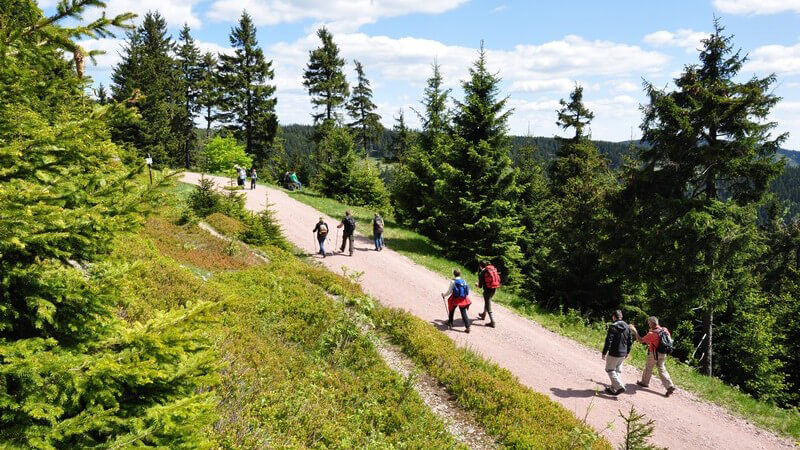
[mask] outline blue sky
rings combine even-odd
[[[244,8],[252,15],[258,27],[258,39],[275,68],[280,123],[310,123],[311,107],[302,84],[302,72],[310,50],[319,44],[314,31],[322,25],[329,27],[348,62],[348,76],[352,80],[353,58],[363,62],[386,126],[390,126],[401,107],[412,124],[417,123],[411,108],[417,106],[434,58],[440,63],[448,86],[454,88],[453,95],[460,98],[459,82],[465,78],[482,39],[485,43],[490,67],[503,77],[503,90],[515,112],[510,121],[511,133],[550,136],[559,134],[554,122],[558,99],[566,97],[576,82],[585,86],[584,99],[597,116],[590,130],[594,139],[623,140],[638,136],[643,78],[663,87],[687,64],[696,63],[699,40],[711,30],[714,16],[720,17],[728,32],[735,35],[735,44],[751,57],[741,77],[762,76],[774,72],[778,75],[775,93],[784,98],[771,118],[779,123],[779,130],[791,132],[787,147],[800,148],[800,0],[674,0],[669,2],[633,1],[578,1],[544,2],[499,0],[108,0],[109,13],[131,11],[141,15],[157,8],[168,21],[174,36],[186,21],[203,49],[218,52],[229,51],[228,34]],[[108,84],[123,36],[84,42],[86,48],[108,51],[89,72],[96,82]],[[41,0],[44,7],[54,0]]]

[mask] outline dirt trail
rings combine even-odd
[[[476,321],[470,334],[465,334],[457,313],[454,331],[445,330],[446,312],[439,293],[447,289],[448,280],[391,250],[391,242],[387,242],[389,248],[380,253],[374,252],[371,240],[357,233],[354,256],[334,255],[319,261],[335,273],[342,273],[342,268],[363,273],[361,284],[365,291],[386,306],[401,308],[434,325],[450,336],[457,344],[466,346],[515,374],[522,383],[560,403],[579,417],[583,417],[594,396],[594,403],[588,415],[588,423],[600,431],[613,421],[613,428],[603,434],[615,445],[621,441],[624,427],[617,411],[628,411],[632,405],[656,420],[654,443],[674,449],[752,449],[795,448],[792,442],[760,428],[680,389],[670,398],[663,398],[663,389],[657,377],[652,380],[650,388],[640,388],[634,384],[641,372],[626,365],[623,376],[628,392],[617,397],[594,394],[597,389],[602,390],[608,381],[599,352],[551,332],[499,305],[493,307],[498,327],[494,329],[482,326],[484,322]],[[264,210],[268,199],[287,238],[298,247],[312,254],[316,251],[316,241],[311,231],[320,216],[324,216],[333,231],[341,218],[335,220],[275,189],[258,186],[256,190],[247,191],[247,208],[254,211]],[[473,306],[470,311],[471,320],[482,310],[482,300],[473,294]],[[183,176],[183,182],[199,184],[200,174],[188,173]],[[219,185],[228,184],[228,178],[213,177]],[[333,250],[333,235],[329,252]],[[368,234],[372,230],[358,230]]]

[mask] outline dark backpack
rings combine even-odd
[[[466,298],[469,293],[469,288],[466,282],[462,279],[454,279],[453,298]]]
[[[674,349],[674,341],[671,337],[667,329],[663,328],[658,332],[659,337],[659,341],[656,350],[657,353],[671,355]]]
[[[374,231],[380,233],[384,232],[384,224],[382,219],[381,218],[378,218],[374,219]]]
[[[343,221],[345,234],[353,234],[354,230],[355,230],[356,226],[355,220],[351,217],[346,217]]]

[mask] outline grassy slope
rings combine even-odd
[[[787,410],[755,399],[733,387],[727,385],[718,379],[701,375],[693,368],[670,359],[667,364],[671,375],[677,385],[764,427],[800,440],[800,412],[796,410]],[[530,301],[501,289],[495,297],[496,301],[537,322],[549,329],[600,351],[605,334],[605,325],[600,323],[589,323],[576,314],[563,314],[546,311]],[[399,252],[421,265],[447,277],[458,267],[465,275],[470,273],[465,267],[443,257],[441,251],[427,238],[417,233],[400,227],[390,219],[385,218],[386,225],[384,236],[387,247]],[[371,222],[374,211],[363,207],[351,207],[329,198],[325,198],[309,190],[288,193],[294,198],[334,217],[342,217],[345,209],[350,209],[357,220],[357,229],[366,234],[371,233]],[[639,368],[643,368],[646,354],[642,346],[637,345],[629,362]]]

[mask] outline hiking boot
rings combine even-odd
[[[447,325],[448,330],[452,330],[453,325],[452,322],[448,322]]]
[[[668,388],[667,389],[665,396],[666,397],[668,397],[672,395],[676,388],[673,386],[672,386]]]
[[[494,321],[492,321],[488,324],[487,325],[488,327],[495,328],[496,325]]]
[[[468,326],[465,330],[465,333],[469,334],[470,333],[470,329]]]
[[[626,389],[624,388],[620,388],[620,389],[616,391],[615,395],[618,395],[626,392]]]
[[[649,384],[646,384],[641,381],[637,380],[636,383],[638,386],[645,387],[645,388],[649,387]]]
[[[606,387],[604,391],[606,394],[614,396],[618,395],[617,391],[614,390],[610,387]]]
[[[478,315],[478,319],[480,320],[484,320],[484,319],[486,315],[486,314],[484,311],[483,313],[479,313]]]

